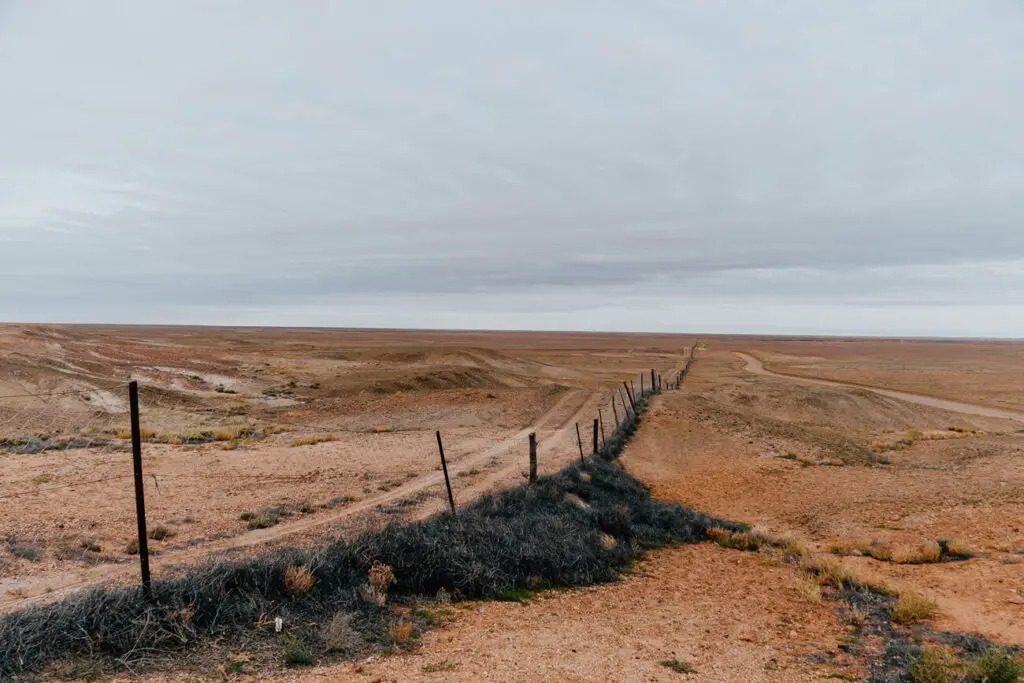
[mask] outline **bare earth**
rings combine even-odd
[[[0,604],[8,609],[94,582],[132,579],[137,565],[122,552],[135,527],[130,478],[91,484],[87,481],[130,475],[128,454],[115,433],[127,424],[113,388],[132,374],[144,384],[143,421],[158,437],[250,428],[268,436],[200,444],[147,443],[145,463],[151,524],[167,524],[177,535],[157,544],[157,572],[202,560],[212,550],[252,551],[273,542],[303,543],[379,525],[392,516],[422,517],[443,505],[433,429],[444,433],[459,501],[523,480],[526,433],[539,432],[543,470],[552,472],[576,456],[575,421],[586,429],[598,406],[607,406],[619,381],[654,367],[668,377],[693,337],[673,336],[146,328],[0,327],[0,396],[96,388],[86,406],[57,397],[0,399],[0,439],[96,424],[102,445],[32,454],[5,453],[0,490],[2,536],[41,549],[40,562],[14,556],[12,542],[0,547]],[[702,336],[703,347],[684,390],[659,396],[621,462],[660,496],[711,514],[795,535],[814,551],[847,564],[859,574],[933,596],[940,606],[933,628],[979,634],[1004,644],[1024,643],[1024,345],[975,342],[819,341]],[[801,681],[837,674],[863,680],[868,671],[839,646],[852,630],[841,620],[837,604],[811,602],[795,588],[801,572],[767,557],[706,544],[654,551],[617,585],[543,593],[529,604],[459,603],[413,652],[319,667],[259,672],[260,680],[600,680]],[[898,555],[939,539],[956,539],[973,552],[967,561],[913,564],[832,553],[840,544],[884,544]],[[250,532],[238,515],[276,505],[296,510],[273,528]],[[102,560],[67,557],[85,535],[100,540]],[[697,672],[682,676],[659,663],[672,657],[691,663]],[[195,669],[153,675],[153,680],[195,679]],[[293,440],[320,435],[338,440],[293,448]],[[355,500],[320,507],[345,495]]]

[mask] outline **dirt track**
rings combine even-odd
[[[907,402],[970,415],[975,415],[1000,419],[1008,419],[1024,422],[1024,413],[997,409],[985,406],[899,391],[857,383],[836,381],[778,372],[767,369],[761,360],[747,353],[737,352],[735,353],[746,362],[744,370],[760,375],[796,381],[819,386],[846,387],[864,389],[888,397]]]

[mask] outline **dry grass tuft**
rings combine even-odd
[[[406,643],[412,638],[414,630],[413,624],[404,619],[400,619],[391,623],[388,628],[388,634],[389,640],[392,644],[399,645]]]
[[[337,437],[331,433],[327,435],[320,435],[296,439],[292,441],[291,446],[296,447],[307,446],[336,441]]]
[[[820,603],[822,599],[821,591],[821,587],[815,580],[808,578],[803,578],[795,580],[794,587],[798,594],[807,600],[812,603]]]
[[[382,606],[386,603],[388,590],[396,581],[393,571],[390,566],[378,562],[374,562],[368,573],[368,581],[360,587],[360,595],[364,601]]]
[[[951,539],[945,542],[945,553],[950,556],[958,558],[966,558],[971,557],[976,553],[965,542],[959,539]]]
[[[926,564],[939,562],[942,558],[942,549],[940,544],[934,541],[930,541],[917,548],[902,549],[895,553],[891,559],[898,564]]]
[[[937,610],[937,606],[934,600],[920,594],[912,592],[906,592],[900,595],[899,601],[890,610],[891,616],[896,623],[905,625],[919,622],[933,617]]]
[[[600,544],[603,549],[608,550],[614,550],[617,546],[617,542],[615,538],[607,534],[603,533],[600,536]]]
[[[322,633],[322,638],[329,651],[351,655],[360,651],[364,646],[366,642],[363,636],[352,624],[352,615],[339,611],[332,618],[325,627]]]
[[[312,574],[306,567],[299,565],[291,565],[286,568],[284,572],[284,579],[285,587],[289,594],[297,597],[307,594],[313,587],[315,583],[315,578]]]

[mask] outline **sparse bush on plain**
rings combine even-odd
[[[924,648],[920,656],[912,660],[910,667],[911,678],[916,683],[955,683],[959,662],[955,656],[946,650],[930,646]]]
[[[149,530],[148,535],[149,539],[160,541],[168,539],[174,536],[175,534],[171,529],[164,525],[158,525]]]
[[[684,674],[696,673],[696,670],[692,664],[688,662],[682,661],[676,658],[668,660],[664,660],[660,662],[661,665],[677,673]]]
[[[19,543],[12,543],[9,547],[11,554],[15,557],[33,562],[39,562],[41,559],[41,552],[39,547],[33,544]]]
[[[1011,654],[1003,648],[994,647],[987,650],[967,663],[966,670],[969,681],[980,683],[1016,683],[1024,677],[1024,662]]]
[[[282,647],[282,653],[285,663],[290,666],[311,666],[317,663],[312,651],[305,641],[298,637],[291,634],[285,637]]]

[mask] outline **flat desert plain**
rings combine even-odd
[[[800,550],[801,562],[784,561],[770,546],[752,552],[710,542],[649,552],[616,584],[538,593],[525,603],[469,602],[438,610],[437,622],[410,651],[306,668],[237,669],[237,680],[684,680],[731,681],[868,680],[886,651],[886,633],[906,633],[941,647],[968,633],[1007,647],[1024,644],[1024,345],[1006,342],[735,337],[700,335],[694,365],[681,388],[657,396],[619,463],[662,499],[740,523]],[[55,599],[88,585],[134,580],[138,561],[125,552],[136,530],[124,386],[129,378],[140,382],[148,522],[168,532],[152,542],[156,576],[169,576],[216,553],[238,556],[278,545],[305,545],[437,512],[446,504],[434,430],[443,433],[457,503],[524,481],[528,433],[538,433],[541,472],[553,472],[579,457],[576,422],[586,445],[597,410],[610,421],[616,388],[653,368],[667,379],[676,375],[697,336],[665,335],[7,326],[0,329],[0,435],[5,440],[0,496],[0,606],[6,610]],[[834,591],[811,580],[805,566],[816,563],[874,586],[935,602],[930,614],[893,632],[875,630]],[[213,647],[195,662],[136,674],[156,680],[217,679],[229,654]]]

